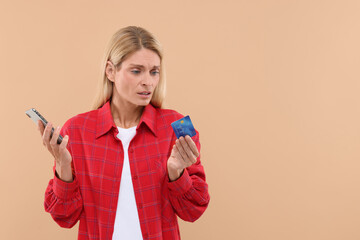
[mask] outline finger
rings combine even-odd
[[[180,138],[176,140],[175,143],[176,146],[179,153],[182,157],[182,159],[186,160],[184,159],[187,158],[187,156],[184,149],[183,149],[182,145],[180,141]]]
[[[67,135],[66,134],[63,138],[63,139],[59,146],[59,152],[64,153],[62,152],[66,151],[66,148],[69,140],[69,136]]]
[[[181,166],[181,168],[185,168],[186,166],[186,161],[185,161],[180,153],[180,152],[177,146],[175,144],[173,148],[173,149],[175,157],[178,161],[178,162]]]
[[[45,129],[44,125],[41,120],[38,120],[37,125],[38,123],[38,129],[42,137],[44,131],[44,127]]]
[[[43,135],[43,141],[44,145],[51,147],[49,145],[50,137],[52,126],[51,122],[50,124],[49,122],[45,127]]]
[[[184,158],[189,158],[190,156],[189,154],[191,153],[187,151],[188,146],[187,145],[186,141],[184,137],[180,137],[179,140],[179,141],[181,148],[183,151],[181,151],[182,155],[184,151],[184,155],[185,153]]]
[[[52,136],[50,142],[50,144],[54,150],[55,149],[58,147],[57,144],[57,140],[60,133],[60,127],[58,126],[55,130]]]
[[[186,165],[187,166],[193,165],[192,164],[192,163],[189,156],[188,155],[182,145],[180,141],[181,141],[180,139],[178,142],[177,140],[176,146],[183,160]]]
[[[192,163],[189,165],[195,164],[197,162],[197,158],[193,152],[191,148],[185,139],[182,145],[188,157],[188,160]]]
[[[175,154],[176,150],[177,152],[176,145],[174,144],[171,152],[171,156],[176,157]]]
[[[182,146],[185,151],[185,152],[187,155],[189,161],[193,164],[196,162],[196,158],[192,151],[192,150],[189,145],[186,139],[184,138],[182,138],[181,141]]]
[[[195,156],[197,159],[200,155],[200,154],[196,145],[192,138],[188,135],[186,135],[185,139],[187,142],[192,151],[192,152]]]

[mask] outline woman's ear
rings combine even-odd
[[[107,61],[105,71],[105,73],[108,79],[112,82],[116,81],[115,80],[115,75],[116,69],[112,62],[111,61]]]

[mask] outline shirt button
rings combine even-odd
[[[134,176],[133,179],[136,180],[138,179],[138,176]]]
[[[145,240],[147,237],[148,239],[148,234],[146,232],[144,235]]]
[[[139,207],[140,210],[141,208],[142,210],[143,206],[140,202]]]
[[[129,150],[130,153],[133,153],[133,149],[131,147]]]

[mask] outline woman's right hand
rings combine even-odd
[[[48,123],[45,128],[43,124],[39,119],[38,124],[38,128],[42,137],[43,144],[53,156],[56,162],[56,171],[60,179],[67,182],[71,182],[73,180],[71,164],[72,160],[72,156],[66,147],[69,139],[68,135],[64,136],[61,144],[57,144],[57,140],[60,133],[60,127],[56,128],[51,138],[50,139],[52,124]]]

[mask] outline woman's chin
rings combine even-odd
[[[138,101],[136,105],[141,106],[145,106],[149,104],[150,102],[150,100],[140,100],[142,101]]]

